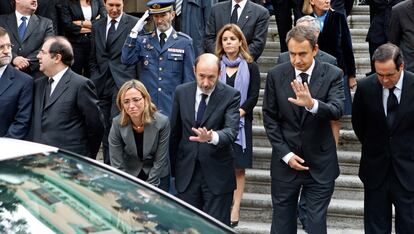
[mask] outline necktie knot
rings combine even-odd
[[[308,79],[309,75],[306,73],[303,72],[298,75],[301,77],[302,81],[302,83],[308,83]]]
[[[391,93],[389,94],[394,93],[394,91],[396,87],[396,86],[391,87],[393,88],[389,88],[389,93]]]
[[[54,81],[54,80],[51,76],[48,80],[48,84],[51,85]]]
[[[117,22],[115,19],[112,19],[111,22],[111,26],[114,25],[114,27]]]
[[[201,94],[202,98],[202,101],[205,101],[208,96],[209,95],[203,93]]]
[[[234,9],[235,10],[236,10],[240,7],[239,4],[235,4]]]
[[[23,23],[24,21],[24,24],[27,19],[27,17],[26,16],[22,16],[21,19]]]

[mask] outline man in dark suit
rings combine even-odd
[[[359,176],[364,185],[364,226],[366,234],[391,233],[392,227],[392,204],[395,208],[395,233],[411,233],[414,226],[414,178],[413,174],[414,168],[413,144],[414,134],[414,83],[414,74],[404,69],[405,65],[400,49],[390,42],[379,47],[374,53],[373,57],[376,73],[359,81],[358,87],[354,97],[352,122],[355,133],[362,144],[362,151],[359,172]]]
[[[73,62],[73,51],[69,42],[64,37],[51,37],[45,41],[37,57],[39,59],[40,69],[46,76],[35,81],[34,90],[33,115],[30,138],[36,142],[47,144],[68,150],[94,159],[99,149],[104,129],[103,118],[98,103],[95,87],[90,80],[73,72],[69,67]]]
[[[406,0],[396,5],[392,8],[389,27],[389,41],[400,47],[401,50],[404,55],[405,59],[405,69],[411,72],[414,72],[414,16],[413,14],[414,10],[414,0]]]
[[[236,140],[239,122],[239,111],[240,95],[238,91],[218,81],[220,70],[219,60],[214,54],[204,54],[196,59],[195,68],[196,82],[191,82],[178,86],[175,93],[171,121],[170,150],[172,176],[176,178],[175,180],[179,198],[211,215],[225,224],[230,225],[230,210],[234,191],[236,184],[234,172],[232,143]]]
[[[37,8],[37,1],[31,0],[16,0],[15,2],[16,12],[9,14],[0,16],[0,26],[4,27],[8,32],[10,36],[11,42],[14,46],[12,50],[13,57],[12,61],[12,65],[35,78],[39,78],[42,74],[39,71],[39,63],[36,56],[46,37],[54,35],[53,25],[51,20],[34,14]]]
[[[283,63],[270,70],[268,74],[264,97],[263,111],[264,125],[273,149],[271,165],[273,216],[271,233],[296,233],[297,227],[296,214],[299,191],[303,191],[303,198],[306,202],[307,229],[308,233],[326,234],[326,213],[334,188],[334,180],[339,176],[339,169],[335,142],[329,120],[338,120],[342,115],[344,97],[342,79],[343,72],[333,65],[322,63],[314,59],[318,49],[316,36],[313,31],[303,26],[295,26],[287,35],[287,39],[291,63]]]
[[[366,40],[369,44],[369,49],[371,65],[371,71],[368,75],[375,73],[375,69],[374,65],[372,61],[372,57],[375,50],[381,45],[387,43],[389,39],[388,32],[389,23],[392,7],[403,0],[391,0],[387,1],[383,0],[366,0],[366,2],[369,6],[370,18],[370,26],[367,35]]]
[[[103,148],[104,163],[109,165],[110,163],[108,144],[108,137],[112,119],[120,112],[116,106],[116,96],[120,87],[127,81],[134,79],[138,79],[138,70],[136,65],[126,65],[121,63],[121,53],[123,45],[129,33],[139,19],[123,12],[124,0],[105,0],[105,6],[108,16],[100,19],[95,23],[92,29],[92,47],[90,56],[91,74],[91,79],[95,84],[100,102],[100,107],[104,115],[106,129],[102,140]]]
[[[26,135],[29,129],[30,120],[32,108],[33,88],[33,81],[31,77],[9,65],[12,59],[12,55],[11,51],[12,45],[8,33],[4,28],[0,27],[0,111],[0,137],[7,137],[19,139],[23,139]]]
[[[215,44],[216,36],[219,31],[225,24],[232,23],[237,24],[241,29],[247,41],[250,53],[256,61],[259,58],[263,51],[266,43],[268,28],[269,13],[267,9],[262,6],[252,2],[249,0],[231,0],[215,4],[212,8],[210,17],[207,22],[205,40],[205,46],[206,52],[213,53],[215,52]]]

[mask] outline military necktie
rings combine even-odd
[[[162,32],[161,34],[160,32],[160,46],[162,49],[165,43],[166,35],[166,34]]]

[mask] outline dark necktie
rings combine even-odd
[[[206,104],[206,98],[209,96],[206,94],[201,94],[202,96],[202,98],[199,104],[197,113],[196,126],[195,126],[196,128],[200,127],[203,116],[207,105]]]
[[[166,34],[162,32],[159,36],[160,36],[160,46],[162,49],[165,43],[166,35]]]
[[[308,76],[310,76],[306,73],[303,72],[298,75],[300,76],[302,80],[302,84],[306,83],[304,82],[308,83]],[[306,114],[305,110],[305,107],[302,107],[298,110],[300,110],[300,116],[302,116],[305,112]]]
[[[47,84],[45,93],[44,102],[44,107],[46,106],[49,101],[49,99],[51,95],[51,88],[52,84],[54,81],[54,79],[53,78],[49,78],[48,80],[48,84]]]
[[[398,100],[395,94],[394,95],[395,86],[389,89],[389,95],[387,101],[387,120],[388,128],[391,129],[394,123],[394,122],[398,108]]]
[[[306,73],[303,72],[298,75],[300,76],[302,80],[302,84],[306,83],[304,82],[308,83],[308,79],[309,75]]]
[[[238,17],[237,10],[239,7],[239,6],[237,3],[234,7],[234,8],[231,15],[230,22],[230,23],[237,24],[238,20]]]
[[[25,32],[27,28],[26,22],[27,18],[28,17],[22,16],[21,18],[22,22],[19,26],[18,28],[18,32],[20,40],[23,40]]]
[[[111,21],[111,25],[109,29],[107,35],[107,39],[106,48],[108,51],[111,44],[113,41],[116,30],[115,25],[117,21],[113,19]]]

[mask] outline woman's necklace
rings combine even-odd
[[[138,126],[133,123],[132,126],[135,131],[140,133],[143,132],[144,126],[143,124],[138,125]]]

